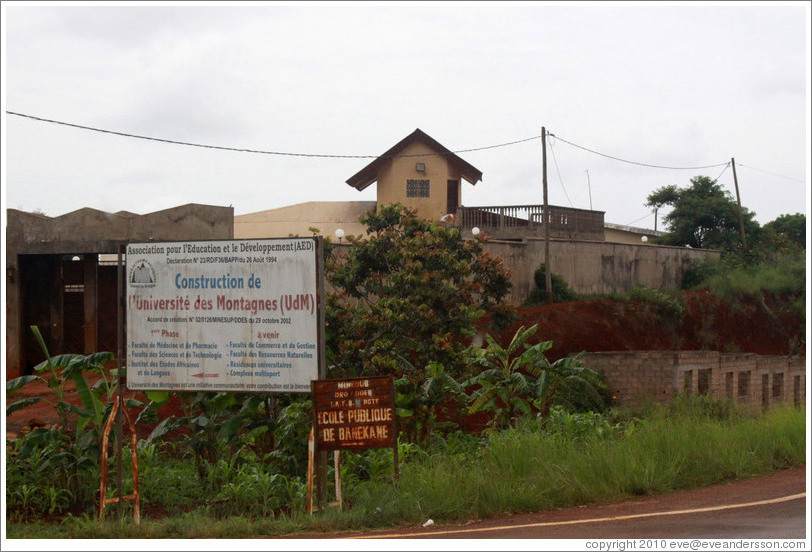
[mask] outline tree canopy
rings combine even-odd
[[[792,247],[797,248],[804,252],[806,248],[806,218],[804,214],[798,213],[794,214],[785,214],[764,225],[765,235],[765,241],[769,241],[773,248],[778,250]]]
[[[502,261],[485,252],[480,240],[463,240],[459,229],[418,217],[414,211],[397,204],[379,206],[378,210],[359,219],[366,228],[367,236],[345,238],[349,246],[345,254],[333,254],[328,262],[327,277],[334,290],[327,296],[327,344],[331,359],[331,377],[389,374],[420,378],[424,367],[433,362],[442,364],[453,373],[463,367],[464,338],[472,336],[475,330],[474,323],[488,309],[501,303],[510,288],[509,275]]]
[[[669,232],[657,240],[664,245],[689,246],[695,248],[718,249],[729,251],[735,250],[741,247],[741,238],[738,205],[729,192],[725,190],[714,180],[705,176],[698,176],[691,179],[691,185],[686,188],[679,188],[674,185],[666,186],[658,189],[648,196],[646,206],[659,208],[669,205],[672,209],[663,219]],[[760,226],[754,219],[754,213],[742,206],[745,232],[748,241],[759,236]]]

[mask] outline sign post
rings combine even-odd
[[[314,413],[313,441],[315,450],[321,452],[347,450],[355,451],[373,448],[383,448],[392,447],[394,454],[394,470],[396,478],[398,473],[398,459],[394,380],[391,376],[361,378],[321,380],[311,381]],[[319,489],[320,497],[324,491]]]

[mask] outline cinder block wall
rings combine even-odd
[[[722,353],[710,351],[623,351],[586,353],[581,358],[584,366],[604,374],[607,385],[621,406],[647,400],[666,402],[678,394],[703,394],[734,400],[739,404],[760,407],[789,403],[800,405],[806,402],[806,362],[804,357],[764,356],[747,353]]]
[[[663,246],[622,244],[594,241],[564,240],[550,240],[550,261],[554,273],[563,277],[575,292],[583,294],[597,294],[617,292],[627,292],[636,286],[655,288],[681,287],[683,275],[688,268],[708,258],[719,258],[718,251]],[[528,238],[521,242],[515,242],[493,240],[485,243],[485,250],[495,256],[500,257],[511,272],[512,288],[508,299],[515,304],[522,304],[535,288],[534,273],[544,262],[544,240]]]

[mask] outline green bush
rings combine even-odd
[[[547,303],[546,268],[543,263],[534,273],[534,280],[536,287],[531,293],[524,306],[531,306]],[[552,302],[564,302],[575,301],[579,299],[579,295],[572,290],[564,278],[554,272],[551,276],[552,298]]]
[[[651,304],[661,316],[678,320],[682,319],[685,310],[678,290],[658,289],[648,288],[639,286],[632,289],[629,296],[631,300],[633,300]]]

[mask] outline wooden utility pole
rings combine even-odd
[[[546,128],[542,126],[541,135],[542,133],[542,149],[543,173],[542,177],[543,189],[543,216],[545,232],[545,283],[547,291],[547,303],[552,304],[552,270],[550,262],[549,246],[550,232],[550,216],[548,206],[547,171],[546,146]]]
[[[747,250],[747,246],[744,223],[743,215],[740,198],[735,162],[734,158],[731,158],[731,165],[732,167],[737,201],[739,218],[739,222],[742,244],[745,250]]]

